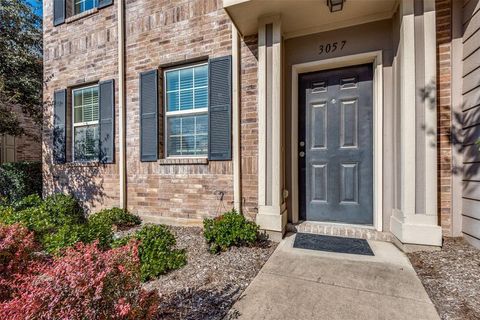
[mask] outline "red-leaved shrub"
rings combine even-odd
[[[146,319],[153,318],[157,312],[159,300],[157,292],[147,292],[141,288],[140,273],[140,264],[138,259],[137,244],[132,242],[123,247],[105,251],[98,249],[98,241],[91,244],[78,244],[74,247],[67,250],[63,256],[55,259],[50,263],[36,264],[28,276],[24,276],[13,299],[0,304],[0,319],[117,319]]]
[[[23,274],[27,272],[31,255],[35,248],[34,237],[33,233],[24,227],[18,224],[8,226],[0,225],[0,302],[10,298],[14,289],[15,280],[19,274]]]

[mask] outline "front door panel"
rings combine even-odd
[[[300,75],[299,141],[300,205],[300,215],[303,220],[320,221],[372,225],[373,221],[373,104],[372,65],[364,65]]]

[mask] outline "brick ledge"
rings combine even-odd
[[[186,165],[199,164],[204,165],[208,164],[208,159],[206,158],[173,158],[171,159],[160,159],[158,160],[158,164],[163,165]]]

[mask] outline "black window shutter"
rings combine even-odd
[[[231,160],[232,154],[231,130],[232,114],[232,65],[231,56],[226,56],[209,60],[209,154],[208,156],[209,160]]]
[[[54,26],[57,26],[64,23],[65,22],[66,8],[65,4],[65,0],[53,0],[53,15],[54,17],[53,22]]]
[[[140,153],[141,161],[156,161],[158,157],[158,77],[157,70],[151,70],[140,74]]]
[[[98,7],[99,9],[107,6],[113,4],[113,0],[98,0]]]
[[[62,89],[54,92],[54,115],[53,138],[53,159],[54,163],[66,163],[66,95],[66,89]]]
[[[114,109],[114,79],[105,81],[99,83],[99,106],[100,120],[99,118],[100,127],[99,160],[104,163],[114,163],[114,142],[115,138],[114,131],[114,120],[115,116]]]

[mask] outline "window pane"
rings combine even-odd
[[[80,90],[75,90],[74,93],[74,106],[80,106],[84,103],[81,102],[83,101],[82,98],[82,91]]]
[[[178,90],[179,88],[179,71],[169,71],[171,72],[166,72],[166,78],[167,84],[166,89],[167,91]]]
[[[76,0],[74,6],[74,14],[78,14],[88,10],[92,9],[97,6],[97,0]]]
[[[85,11],[89,10],[95,7],[95,0],[86,0],[85,3]]]
[[[193,117],[183,117],[182,120],[182,135],[194,135],[195,133],[195,117],[191,116]]]
[[[189,136],[183,136],[182,139],[182,155],[195,155],[195,136],[193,135]]]
[[[208,152],[208,114],[204,110],[208,108],[208,65],[199,65],[172,71],[165,72],[166,88],[166,94],[167,138],[167,156],[205,156]],[[188,111],[193,110],[185,115],[169,115],[173,111]],[[199,113],[195,112],[195,109],[204,109]]]
[[[204,108],[208,107],[208,90],[206,87],[204,88],[195,89],[195,108]]]
[[[181,90],[180,93],[180,110],[188,110],[193,109],[193,90],[189,89],[190,90]]]
[[[208,134],[208,115],[204,114],[206,115],[200,115],[196,117],[196,134]]]
[[[189,89],[193,87],[193,68],[189,68],[187,69],[181,69],[180,72],[180,89]]]
[[[74,123],[79,123],[83,122],[83,108],[81,107],[76,107],[78,108],[74,108]]]
[[[200,156],[207,155],[208,151],[208,115],[202,113],[201,115],[168,117],[167,122],[167,126],[168,130],[167,135],[167,156]]]
[[[89,122],[94,122],[98,121],[99,117],[98,91],[98,87],[89,87],[91,88],[77,89],[73,91],[74,101],[73,100],[74,108],[74,123]]]
[[[208,65],[202,65],[204,66],[195,67],[194,74],[195,72],[195,87],[206,86],[208,85]]]
[[[205,156],[208,152],[208,135],[199,135],[201,136],[196,136],[196,154],[205,154]]]
[[[168,155],[171,156],[180,156],[181,154],[181,137],[179,136],[175,136],[177,137],[169,137],[168,142]]]
[[[74,13],[77,14],[81,13],[82,12],[82,8],[83,2],[76,2],[74,8]]]
[[[175,111],[179,110],[179,92],[177,91],[173,91],[175,92],[168,92],[167,95],[167,111]]]
[[[98,150],[99,138],[98,125],[93,125],[89,126],[74,127],[74,161],[89,161],[98,159]]]
[[[168,118],[168,122],[169,134],[172,135],[181,135],[181,121],[182,119],[178,117],[170,117],[172,118]]]

